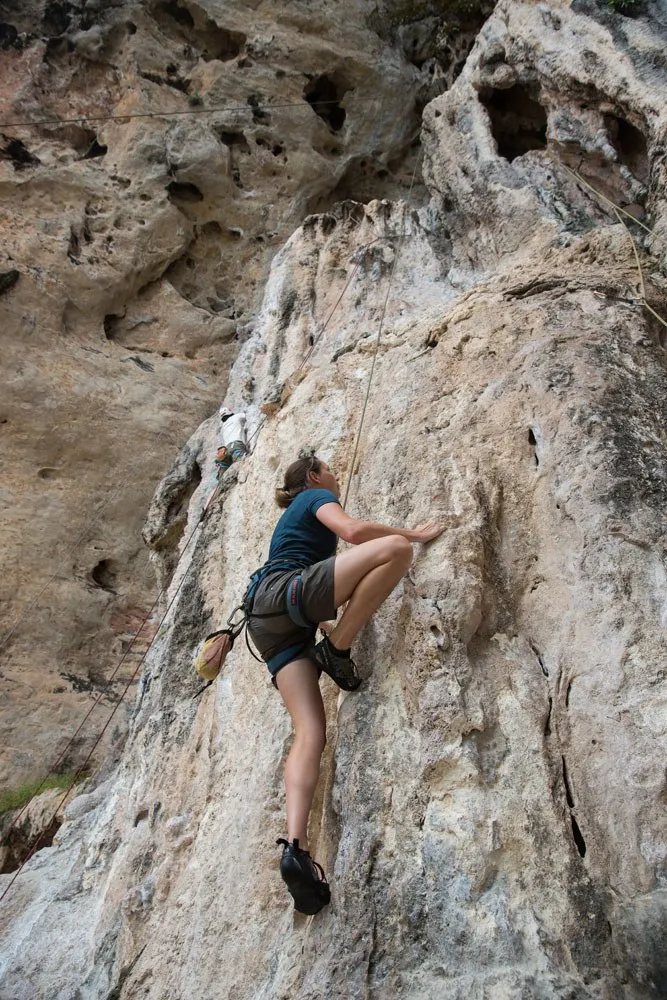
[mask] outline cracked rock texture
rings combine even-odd
[[[0,997],[5,998],[353,998],[560,1000],[651,1000],[667,996],[666,646],[667,552],[666,330],[642,305],[631,236],[608,205],[582,184],[589,181],[652,231],[634,228],[649,304],[664,316],[667,83],[662,61],[667,21],[665,4],[648,3],[631,19],[590,4],[501,1],[482,29],[458,80],[423,111],[423,174],[429,197],[342,203],[304,221],[274,257],[260,309],[230,373],[226,405],[246,407],[255,452],[226,475],[221,493],[177,565],[177,552],[195,526],[214,484],[215,415],[195,430],[153,498],[144,534],[175,603],[147,658],[124,751],[69,806],[53,844],[28,863],[1,904],[4,927]],[[219,681],[200,696],[189,662],[202,634],[220,624],[241,596],[247,576],[263,560],[278,512],[271,502],[274,482],[302,445],[313,445],[351,485],[348,510],[359,517],[410,525],[440,517],[448,531],[414,556],[413,568],[359,638],[355,652],[366,682],[357,694],[341,695],[324,679],[329,736],[310,838],[332,882],[332,905],[311,921],[293,915],[277,871],[275,837],[284,834],[281,768],[291,740],[288,716],[262,668],[239,643]],[[387,291],[389,295],[357,466],[349,465]],[[259,408],[268,398],[276,402],[263,427]],[[325,333],[322,325],[350,281]]]
[[[3,744],[0,750],[0,784],[10,786],[38,777],[52,761],[68,769],[84,761],[109,709],[138,665],[152,633],[155,582],[140,532],[150,496],[184,441],[221,400],[238,346],[251,335],[271,258],[307,214],[347,198],[395,197],[410,184],[415,169],[421,109],[451,82],[458,64],[446,65],[448,38],[460,57],[472,45],[474,18],[462,34],[436,17],[439,52],[424,36],[417,50],[402,45],[395,31],[375,31],[371,4],[346,3],[344,14],[328,5],[174,0],[106,4],[80,0],[0,2],[0,220],[0,319],[3,341],[0,437],[3,458],[0,640]],[[68,740],[96,698],[102,702],[72,746]],[[121,740],[126,724],[123,709],[104,739]],[[171,510],[171,542],[182,525],[184,510]],[[426,197],[418,171],[412,193],[418,203]],[[205,456],[197,455],[191,467],[193,490]],[[7,127],[21,121],[64,123]],[[147,614],[150,618],[132,647],[133,638]]]

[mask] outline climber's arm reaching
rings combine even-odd
[[[339,504],[331,502],[322,505],[316,512],[316,517],[327,527],[342,539],[350,544],[357,545],[375,539],[393,535],[399,535],[414,543],[425,543],[440,535],[445,529],[443,525],[435,521],[430,521],[414,529],[392,527],[373,522],[360,520],[347,514]]]

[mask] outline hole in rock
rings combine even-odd
[[[164,0],[156,6],[158,12],[171,18],[180,25],[191,30],[195,28],[195,22],[193,17],[189,10],[185,7],[180,6],[176,0]]]
[[[107,314],[104,318],[103,324],[105,336],[107,340],[112,341],[114,340],[117,333],[118,322],[123,317],[116,314]]]
[[[552,713],[553,701],[552,697],[549,697],[548,702],[548,708],[547,715],[545,723],[544,732],[544,737],[549,737],[551,733],[551,717]]]
[[[134,825],[135,829],[139,824],[139,823],[148,819],[149,813],[148,809],[144,808],[137,813],[134,820]]]
[[[261,106],[261,102],[259,97],[255,95],[250,95],[247,100],[248,105],[252,108],[252,118],[254,123],[259,124],[263,123],[267,124],[271,121],[270,114]]]
[[[184,183],[173,181],[166,188],[170,201],[175,202],[184,202],[191,203],[203,201],[204,196],[198,187],[191,183]]]
[[[70,228],[70,239],[68,244],[67,257],[74,263],[78,263],[78,259],[80,256],[80,243],[79,236],[72,225]]]
[[[226,61],[236,58],[240,53],[246,42],[245,34],[220,27],[204,10],[194,3],[179,3],[175,0],[162,0],[154,8],[155,18],[161,30],[169,37],[186,42],[206,60],[217,60]]]
[[[339,103],[347,88],[339,87],[335,80],[325,75],[321,75],[311,80],[304,90],[304,96],[315,112],[333,131],[337,132],[341,130],[346,118],[346,113]]]
[[[31,855],[33,849],[38,850],[51,846],[61,824],[60,820],[54,819],[48,827],[40,834],[37,845],[34,844],[35,838],[35,832],[27,827],[17,826],[12,829],[5,841],[6,853],[4,861],[0,870],[0,874],[8,874],[17,870]]]
[[[536,449],[537,441],[532,428],[529,428],[528,433],[528,439],[530,446],[534,449],[533,454],[536,466],[539,466],[539,458]]]
[[[540,103],[532,98],[526,88],[518,84],[506,90],[487,89],[480,92],[480,99],[490,118],[492,133],[497,145],[499,155],[510,162],[531,150],[545,149],[547,123],[546,112]]]
[[[573,837],[578,851],[581,857],[584,858],[586,854],[586,843],[575,817],[571,814],[571,822]]]
[[[5,137],[5,143],[0,149],[0,159],[10,160],[17,171],[31,166],[39,165],[41,162],[36,156],[29,151],[21,140],[16,138],[7,139]]]
[[[649,168],[646,138],[640,130],[623,118],[612,115],[606,115],[604,121],[609,136],[622,164],[627,167],[634,176],[643,183],[647,183],[649,178]]]
[[[7,50],[14,47],[20,50],[22,46],[19,40],[19,34],[17,30],[13,25],[6,23],[0,23],[0,49]]]
[[[95,137],[82,158],[85,159],[89,159],[101,157],[107,153],[108,149],[107,145],[100,144],[96,137]]]
[[[70,13],[74,6],[66,0],[53,0],[53,2],[48,3],[44,9],[41,26],[42,32],[46,35],[59,35],[66,31],[71,22],[71,18]]]
[[[125,25],[129,35],[134,35],[137,31],[137,26],[133,22],[127,21]]]
[[[46,468],[39,469],[37,474],[40,479],[44,480],[48,480],[57,477],[58,473],[58,469],[50,467],[44,467]]]
[[[91,578],[95,585],[111,593],[116,593],[117,569],[115,562],[108,559],[103,559],[96,564],[91,571]]]
[[[16,269],[12,269],[4,272],[0,272],[0,295],[1,295],[10,290],[18,281],[20,277],[20,272]]]
[[[240,147],[240,151],[250,154],[250,147],[245,135],[242,131],[238,132],[222,130],[215,130],[222,143],[230,148],[236,146]]]
[[[574,801],[565,757],[562,755],[562,770],[567,804],[570,809],[574,808]]]

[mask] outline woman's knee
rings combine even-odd
[[[386,540],[390,547],[391,559],[395,562],[403,565],[406,570],[411,565],[413,553],[411,544],[405,537],[398,535],[390,535]]]
[[[310,756],[321,756],[326,746],[326,725],[308,725],[299,727],[295,731],[295,742],[299,747],[302,752],[306,752]]]

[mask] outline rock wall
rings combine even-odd
[[[4,745],[0,751],[0,783],[9,786],[36,777],[67,748],[68,739],[96,698],[110,707],[133,672],[154,631],[150,619],[131,650],[130,644],[157,595],[140,529],[150,497],[183,442],[221,400],[238,347],[251,335],[271,258],[309,212],[347,198],[398,197],[413,175],[421,108],[452,81],[455,68],[438,61],[455,29],[441,24],[437,52],[425,37],[415,52],[398,45],[393,29],[381,37],[372,26],[372,4],[350,4],[343,17],[326,4],[190,2],[102,3],[33,0],[0,4],[0,191],[3,239],[0,254],[0,306],[4,354],[0,426],[3,463],[3,570],[0,589]],[[86,758],[104,718],[97,709],[60,764],[72,767]],[[190,462],[191,479],[171,515],[183,523],[187,500],[201,479],[202,455]],[[471,25],[458,43],[459,57],[473,39]],[[120,715],[115,740],[121,740],[127,724]],[[13,122],[63,122],[16,128]],[[123,653],[124,666],[110,677]]]
[[[500,1],[451,90],[427,104],[423,125],[423,170],[430,201],[348,203],[306,220],[274,258],[260,312],[231,372],[227,403],[246,406],[253,429],[260,427],[262,402],[279,399],[250,456],[227,476],[221,496],[179,564],[157,547],[176,602],[149,655],[123,755],[69,805],[54,846],[31,859],[2,901],[5,929],[0,990],[2,998],[350,997],[644,1000],[666,996],[665,659],[665,493],[667,489],[665,329],[642,305],[631,237],[608,206],[567,172],[571,164],[653,232],[634,230],[650,303],[664,315],[666,81],[659,57],[667,22],[664,4],[647,4],[641,17],[626,18],[593,5]],[[357,694],[341,695],[324,680],[329,742],[310,837],[332,883],[333,905],[311,920],[293,916],[280,881],[273,838],[285,833],[281,773],[291,734],[286,712],[261,666],[238,647],[218,683],[199,697],[189,661],[202,634],[236,604],[248,574],[263,560],[277,512],[270,497],[279,472],[305,443],[315,447],[351,485],[349,510],[357,516],[410,525],[437,516],[448,524],[444,536],[416,554],[411,571],[363,633],[355,651],[366,682]],[[189,482],[192,455],[206,456],[185,531],[193,530],[214,481],[210,458],[216,431],[213,417],[197,429],[153,500],[146,537],[160,539],[168,531],[170,498]],[[386,292],[390,292],[357,466],[349,465]],[[350,278],[350,284],[324,335],[321,326]],[[298,378],[289,378],[313,346]]]

